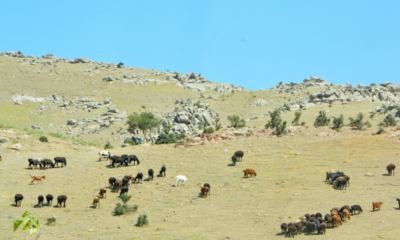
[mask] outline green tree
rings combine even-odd
[[[215,121],[215,129],[216,131],[220,130],[222,126],[219,122],[220,122],[220,118],[217,118]]]
[[[271,118],[265,126],[267,128],[275,128],[281,124],[281,113],[279,109],[276,109],[270,113],[270,118]]]
[[[293,127],[294,126],[296,126],[300,125],[299,123],[300,117],[302,113],[301,111],[296,111],[295,114],[295,118],[292,122]]]
[[[275,130],[275,134],[278,136],[283,135],[281,134],[286,134],[287,132],[286,125],[287,127],[287,122],[285,121],[282,122],[280,119],[279,124],[280,125],[276,126]]]
[[[364,114],[361,112],[360,111],[355,119],[354,120],[351,116],[349,119],[350,120],[350,124],[348,124],[352,127],[356,127],[359,130],[361,130],[364,126],[369,127],[371,127],[371,125],[369,121],[367,121],[363,122]]]
[[[14,228],[14,232],[18,229],[21,224],[23,227],[23,231],[25,231],[29,229],[29,233],[31,234],[35,233],[38,229],[40,225],[39,222],[39,220],[32,217],[25,218],[27,216],[31,214],[31,212],[29,211],[27,211],[22,214],[22,218],[24,218],[26,219],[15,219],[13,222]]]
[[[119,62],[117,66],[117,68],[122,68],[124,65],[124,63],[120,62]]]
[[[329,125],[330,120],[326,115],[325,111],[321,111],[320,110],[319,115],[316,119],[314,123],[315,128],[316,127],[325,126]]]
[[[227,118],[229,122],[230,120],[231,125],[230,127],[236,128],[240,128],[245,127],[246,121],[244,119],[240,119],[240,117],[236,115],[228,115]]]
[[[161,125],[161,121],[159,119],[155,118],[154,114],[149,112],[142,112],[139,114],[135,112],[135,113],[131,114],[128,119],[127,121],[128,127],[128,132],[133,133],[135,129],[136,130],[138,129],[142,131],[145,138],[147,142],[146,132],[149,131],[151,141],[154,141],[151,137],[152,131],[152,129],[157,128]]]

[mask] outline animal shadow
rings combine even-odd
[[[387,173],[383,174],[381,175],[383,176],[389,176],[389,174]]]
[[[95,209],[96,207],[92,205],[91,207],[90,205],[90,208]]]
[[[231,163],[226,166],[228,166],[232,167],[233,166],[237,166],[235,164]]]
[[[11,206],[16,207],[18,206],[14,203],[12,204],[9,205]]]

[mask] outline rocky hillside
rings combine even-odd
[[[150,111],[163,121],[163,126],[172,125],[172,132],[183,131],[190,135],[197,135],[201,121],[214,126],[216,118],[220,118],[224,129],[228,126],[227,116],[235,114],[246,120],[248,129],[262,129],[267,119],[269,112],[276,108],[281,108],[289,122],[292,117],[291,111],[302,110],[307,123],[311,124],[315,116],[315,112],[325,108],[329,111],[341,113],[345,110],[352,114],[358,107],[360,102],[364,102],[362,111],[366,112],[375,111],[384,104],[397,111],[399,86],[391,83],[352,86],[350,83],[346,85],[335,85],[317,77],[306,78],[300,83],[279,83],[269,90],[250,91],[238,86],[209,81],[199,74],[151,70],[130,67],[115,63],[98,62],[85,58],[65,59],[49,54],[36,57],[18,52],[0,52],[0,74],[3,87],[0,91],[1,111],[8,113],[0,117],[0,124],[7,125],[22,129],[32,129],[68,137],[72,139],[103,144],[108,140],[119,146],[127,136],[131,136],[126,129],[126,118],[134,112]],[[162,127],[155,132],[154,139],[162,131]],[[344,103],[348,109],[343,110]]]

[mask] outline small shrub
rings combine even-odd
[[[299,124],[299,120],[302,113],[303,112],[297,111],[295,113],[295,118],[292,122],[293,127],[294,126],[298,126]]]
[[[215,129],[216,131],[220,130],[222,126],[219,122],[220,122],[220,118],[217,118],[215,121]]]
[[[109,141],[104,145],[103,149],[104,147],[105,150],[109,149],[113,149],[114,148]]]
[[[236,128],[241,128],[245,127],[246,123],[247,122],[243,119],[240,119],[240,117],[236,115],[228,115],[227,118],[230,123],[231,123],[231,127]]]
[[[44,142],[48,142],[48,138],[45,136],[41,136],[39,139],[39,141]]]
[[[132,141],[127,141],[126,144],[130,144],[128,145],[135,146],[136,145],[135,141],[131,140]]]
[[[47,220],[47,224],[50,225],[54,225],[56,222],[56,218],[54,217],[49,218]]]
[[[377,132],[372,134],[373,135],[378,135],[382,134],[386,132],[382,126],[380,126]]]
[[[252,130],[248,130],[246,134],[247,137],[253,135],[253,131]]]
[[[147,217],[147,216],[145,213],[144,215],[140,215],[138,218],[136,226],[141,227],[147,225],[149,223]]]
[[[209,127],[205,129],[204,133],[209,134],[214,133],[214,128],[213,127]]]
[[[203,141],[202,140],[201,145],[205,145],[205,142]]]
[[[354,119],[351,117],[349,118],[350,122],[349,126],[350,125],[352,127],[356,127],[357,129],[358,130],[362,130],[364,126],[369,127],[371,127],[371,123],[368,121],[363,122],[364,113],[359,112],[356,118]]]
[[[128,211],[128,210],[125,206],[120,203],[117,203],[115,208],[113,212],[116,215],[123,215],[127,213]]]
[[[275,132],[276,135],[279,136],[283,134],[286,134],[287,133],[287,129],[286,128],[287,123],[288,122],[284,121],[276,127]]]

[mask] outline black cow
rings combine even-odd
[[[238,160],[237,156],[233,155],[231,158],[233,165],[234,166],[236,166],[236,163]]]
[[[15,197],[15,204],[18,208],[18,206],[21,207],[21,205],[23,198],[24,198],[22,194],[16,194]]]
[[[244,157],[244,152],[242,151],[237,151],[233,154],[238,158],[238,160],[242,161],[243,155]]]
[[[336,173],[332,173],[331,176],[331,184],[333,184],[333,183],[338,177],[346,175],[342,172],[338,172]]]
[[[129,165],[133,160],[135,166],[137,162],[137,166],[138,165],[140,164],[140,160],[138,159],[136,155],[129,155]]]
[[[206,183],[202,186],[205,186],[209,188],[209,194],[210,196],[211,188],[209,183],[208,183]]]
[[[163,165],[159,173],[161,176],[165,177],[166,175],[166,169],[165,165]]]
[[[41,196],[38,196],[38,206],[43,207],[44,198],[43,195],[39,195]]]
[[[120,196],[123,194],[127,195],[127,194],[129,190],[130,189],[126,186],[127,187],[122,187],[120,193],[119,197]]]
[[[110,159],[112,162],[112,167],[115,167],[115,163],[119,163],[117,164],[128,166],[128,161],[119,156],[115,155],[114,155],[110,157]]]
[[[347,182],[347,180],[343,178],[338,178],[335,182],[335,183],[334,187],[338,188],[342,190],[344,187],[344,190],[346,190]]]
[[[360,215],[361,211],[362,213],[363,211],[360,205],[353,205],[352,207],[351,205],[351,210],[350,212],[353,216],[357,210]]]
[[[115,181],[116,183],[116,178],[114,177],[110,177],[109,180],[109,187],[110,189],[113,188]]]
[[[140,180],[140,183],[142,183],[143,175],[142,173],[138,173],[136,176],[136,180],[138,184],[139,182]]]

